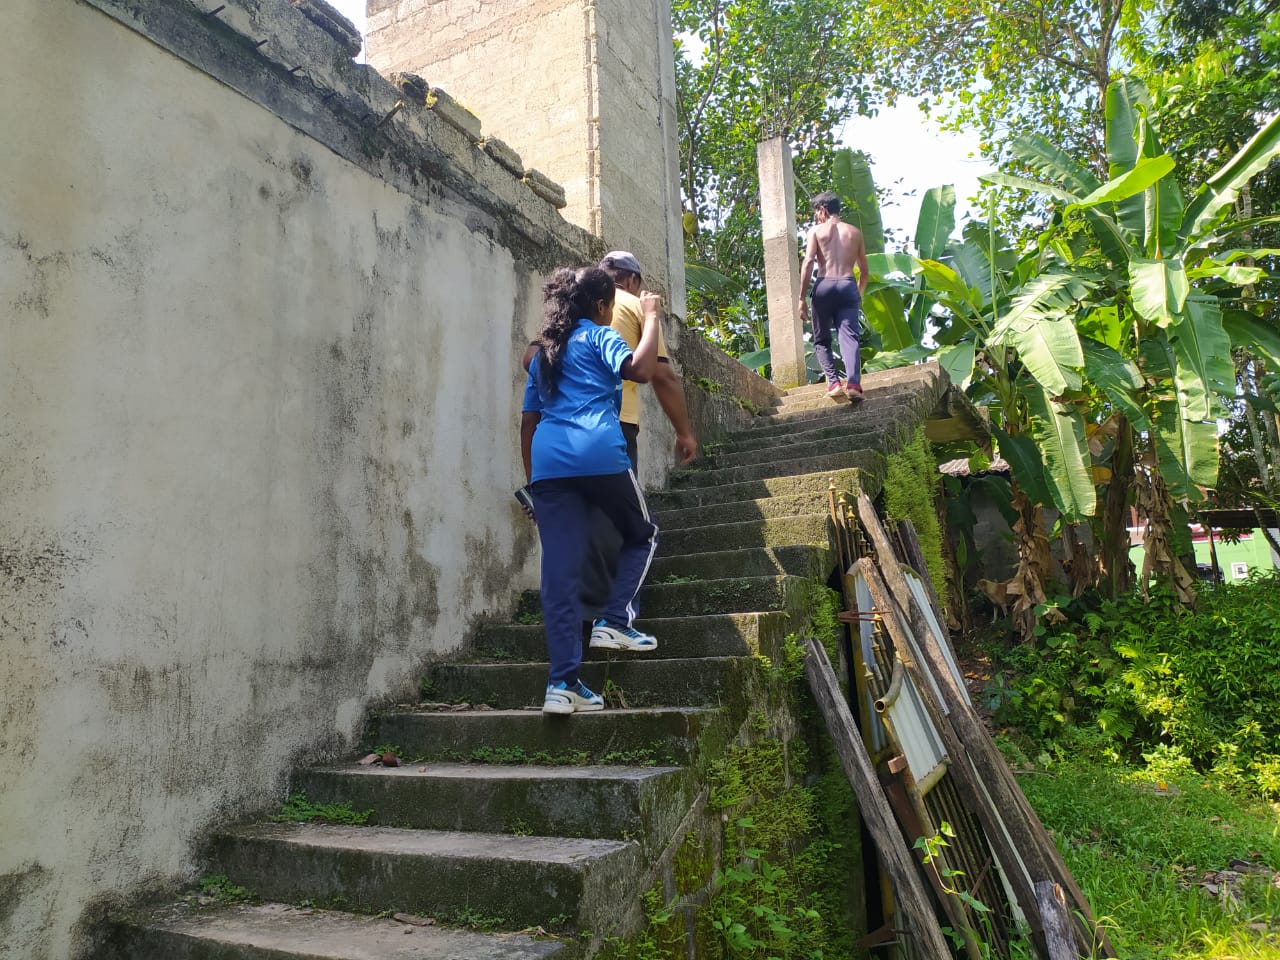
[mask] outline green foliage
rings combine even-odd
[[[909,519],[913,524],[928,568],[928,572],[941,603],[945,606],[947,594],[945,570],[942,559],[941,532],[935,507],[937,483],[937,467],[931,448],[924,434],[924,428],[920,426],[911,442],[899,452],[888,457],[888,473],[884,484],[885,510],[889,519],[895,521]]]
[[[205,897],[211,898],[221,903],[227,904],[247,902],[257,899],[256,895],[248,888],[234,884],[226,875],[219,874],[206,876],[199,881],[200,894]]]
[[[1195,609],[1183,609],[1169,594],[1157,591],[1148,603],[1136,597],[1068,608],[1069,621],[1043,632],[1036,647],[1003,653],[1003,666],[1013,671],[1014,679],[994,684],[989,691],[998,722],[1015,727],[1035,741],[1068,753],[1086,750],[1090,756],[1116,755],[1136,762],[1142,754],[1167,764],[1179,758],[1192,770],[1214,770],[1267,796],[1280,797],[1280,709],[1280,575],[1273,573],[1246,582],[1205,588]],[[1083,741],[1077,729],[1091,732]]]
[[[309,800],[305,792],[298,791],[290,794],[279,812],[270,818],[275,822],[321,822],[358,825],[367,823],[373,810],[357,811],[353,809],[350,801],[319,803]]]

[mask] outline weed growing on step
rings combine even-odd
[[[459,910],[451,914],[437,915],[436,918],[439,923],[466,928],[478,931],[492,931],[512,926],[511,922],[503,917],[488,915],[468,907]]]
[[[290,794],[279,812],[270,818],[273,822],[319,822],[358,825],[366,824],[373,810],[355,811],[349,801],[326,803],[311,802],[303,791]]]
[[[518,614],[516,618],[516,622],[523,625],[538,625],[543,623],[543,615],[541,610],[535,611],[528,611]]]
[[[654,766],[658,764],[660,746],[656,749],[647,749],[643,748],[625,751],[614,751],[603,755],[599,762],[605,765],[630,766]]]
[[[203,897],[211,898],[222,904],[231,904],[249,902],[257,899],[257,895],[247,888],[234,884],[226,875],[218,874],[204,877],[199,883],[200,893]]]
[[[697,577],[677,574],[671,574],[658,582],[665,584],[673,584],[694,582],[698,579]]]

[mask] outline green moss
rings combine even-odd
[[[353,809],[350,801],[345,801],[330,803],[319,803],[311,801],[304,792],[297,792],[289,795],[281,810],[270,819],[276,822],[320,822],[357,825],[366,824],[373,810],[357,811]]]
[[[941,534],[935,504],[938,481],[937,466],[922,425],[910,443],[899,452],[889,456],[887,473],[884,485],[885,511],[888,518],[893,521],[909,519],[914,526],[928,570],[940,603],[945,607],[947,595],[945,572],[942,559]]]
[[[686,897],[708,886],[713,878],[715,867],[714,853],[703,840],[694,833],[689,833],[685,838],[674,856],[672,869],[677,891],[680,896]]]

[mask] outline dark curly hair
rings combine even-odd
[[[570,334],[580,319],[591,317],[598,301],[612,303],[615,297],[615,287],[613,279],[601,269],[594,267],[575,269],[562,267],[555,270],[543,285],[544,318],[534,342],[539,348],[540,361],[538,375],[548,394],[553,394],[558,387],[564,352]]]

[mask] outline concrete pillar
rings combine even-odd
[[[802,322],[799,313],[800,280],[792,160],[789,146],[783,138],[775,138],[758,144],[758,166],[761,195],[761,212],[772,368],[772,382],[781,389],[807,383]]]
[[[644,266],[647,284],[667,296],[672,314],[683,317],[686,310],[676,117],[676,98],[670,0],[493,0],[484,3],[455,0],[368,0],[367,61],[382,73],[408,70],[447,92],[480,118],[485,135],[500,138],[519,153],[526,168],[535,168],[566,188],[565,217],[601,238],[601,249],[630,249]]]

